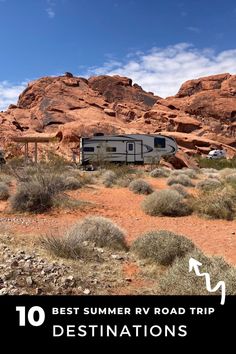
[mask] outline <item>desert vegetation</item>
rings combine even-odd
[[[211,276],[211,280],[212,284],[216,284],[222,279],[226,282],[227,295],[236,295],[235,276],[236,278],[236,268],[231,266],[221,257],[211,257],[204,255],[200,250],[195,250],[181,258],[176,258],[174,262],[170,268],[168,268],[164,276],[160,280],[158,285],[160,293],[164,295],[168,294],[171,295],[220,295],[220,289],[215,293],[210,293],[207,291],[204,277],[196,277],[195,273],[188,270],[189,264],[189,258],[192,257],[202,263],[201,272],[208,272]]]
[[[137,194],[150,194],[154,191],[150,184],[145,181],[141,179],[137,179],[133,181],[129,184],[129,190]]]
[[[227,187],[221,190],[214,190],[209,193],[205,192],[201,193],[198,197],[193,200],[193,207],[194,211],[203,216],[215,219],[221,219],[232,220],[235,216],[236,210],[235,206],[236,200],[236,191]]]
[[[131,246],[131,251],[138,255],[141,258],[147,259],[151,261],[162,265],[167,266],[171,265],[177,257],[181,258],[191,251],[195,248],[194,244],[188,239],[182,235],[178,235],[168,231],[164,230],[158,231],[152,231],[140,236],[135,240]]]
[[[164,178],[169,176],[170,174],[170,170],[166,168],[157,168],[155,169],[150,172],[150,176],[154,178]]]
[[[10,195],[9,188],[7,184],[3,182],[0,182],[0,200],[6,200],[8,199]]]
[[[230,168],[219,170],[214,168],[171,170],[159,166],[150,173],[148,169],[129,166],[106,166],[96,171],[82,171],[69,165],[65,165],[61,162],[45,166],[29,166],[4,170],[0,174],[0,195],[3,218],[15,220],[19,219],[19,226],[25,218],[41,220],[50,218],[49,226],[57,214],[59,223],[68,220],[68,224],[56,231],[50,226],[40,234],[35,248],[41,252],[48,267],[48,262],[60,262],[76,270],[71,277],[76,280],[65,280],[63,292],[67,292],[70,287],[74,288],[73,293],[77,293],[77,278],[88,284],[87,269],[92,269],[89,277],[91,291],[95,294],[121,293],[148,294],[206,294],[204,282],[188,272],[188,259],[193,257],[202,262],[207,270],[213,274],[213,282],[217,282],[219,273],[226,282],[230,293],[235,294],[235,285],[232,280],[235,276],[235,268],[231,266],[221,259],[206,255],[191,241],[192,235],[191,227],[187,227],[186,237],[184,224],[191,225],[192,219],[200,225],[209,222],[208,219],[222,219],[226,226],[236,218],[236,201],[235,168]],[[214,242],[214,231],[209,224],[209,236],[205,236],[208,243]],[[227,237],[232,244],[234,237],[232,227]],[[30,287],[31,291],[35,290],[40,274]],[[93,284],[96,273],[95,281],[102,281],[105,286]],[[113,271],[115,275],[110,283],[108,274]],[[151,284],[137,288],[133,279],[139,284]],[[183,228],[179,232],[176,228],[176,224]],[[221,232],[226,241],[226,231]],[[138,269],[133,273],[128,269]],[[28,232],[27,226],[22,233]]]
[[[170,186],[174,184],[180,184],[186,187],[193,187],[194,185],[190,177],[187,175],[183,173],[184,174],[179,174],[176,176],[170,176],[167,181],[167,184]]]
[[[171,187],[171,189],[175,190],[185,198],[189,196],[189,194],[187,190],[183,185],[179,184],[172,184]]]
[[[56,237],[53,235],[47,235],[41,238],[42,245],[49,251],[56,256],[74,259],[87,259],[85,260],[93,259],[94,253],[94,247],[108,248],[116,250],[127,250],[128,248],[125,239],[125,234],[117,225],[107,218],[94,216],[90,216],[82,220],[66,231],[65,234],[60,237]]]
[[[152,216],[156,216],[160,215],[165,216],[183,216],[191,214],[191,209],[189,205],[185,202],[183,197],[180,193],[175,190],[161,190],[153,193],[146,197],[142,203],[142,208],[145,213]]]
[[[201,180],[201,181],[197,183],[196,188],[197,188],[203,191],[207,191],[219,189],[222,185],[221,181],[217,180],[219,179],[211,178],[206,178],[208,179]]]
[[[228,168],[236,168],[236,158],[230,159],[231,160],[225,159],[215,159],[199,158],[198,160],[199,166],[200,168],[209,169],[222,170]]]

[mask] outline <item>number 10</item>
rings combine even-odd
[[[29,324],[36,327],[40,326],[44,323],[45,319],[45,314],[44,310],[40,307],[39,306],[35,306],[30,308],[27,314]],[[26,310],[24,306],[17,306],[16,309],[17,312],[19,312],[19,326],[25,326],[26,324]],[[34,317],[35,313],[38,313],[38,320],[35,320]]]

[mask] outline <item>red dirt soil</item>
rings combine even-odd
[[[7,204],[2,202],[0,206],[0,216],[1,220],[0,225],[6,226],[18,234],[38,235],[63,229],[70,226],[78,220],[88,215],[98,215],[110,218],[125,230],[129,244],[143,233],[152,230],[165,229],[180,234],[184,235],[190,239],[207,254],[212,255],[218,255],[222,256],[231,263],[236,264],[236,221],[216,220],[210,220],[194,215],[183,217],[154,217],[146,215],[141,209],[140,204],[145,196],[135,194],[126,188],[105,188],[102,186],[95,185],[69,194],[74,198],[95,203],[95,206],[91,209],[67,211],[60,210],[41,215],[20,215],[16,216],[3,211]],[[165,179],[148,179],[155,189],[163,189],[166,183]],[[7,220],[7,218],[23,220],[21,222],[14,222]],[[130,271],[125,270],[126,274],[130,273],[136,271],[130,268]]]

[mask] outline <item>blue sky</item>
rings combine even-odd
[[[181,83],[188,79],[216,73],[225,72],[236,73],[236,0],[163,0],[9,0],[0,0],[0,43],[1,47],[0,62],[0,109],[6,108],[9,103],[15,101],[19,93],[28,81],[47,75],[57,75],[70,71],[76,75],[113,74],[129,75],[144,88],[164,97],[176,93]]]

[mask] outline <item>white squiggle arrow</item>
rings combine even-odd
[[[200,273],[199,268],[201,265],[202,267],[202,263],[193,258],[190,258],[189,261],[189,272],[190,272],[194,269],[195,272],[197,276],[205,276],[206,280],[206,289],[210,292],[214,292],[221,288],[221,305],[224,305],[225,302],[226,292],[225,282],[220,280],[214,288],[211,288],[211,284],[210,277],[209,273]]]

